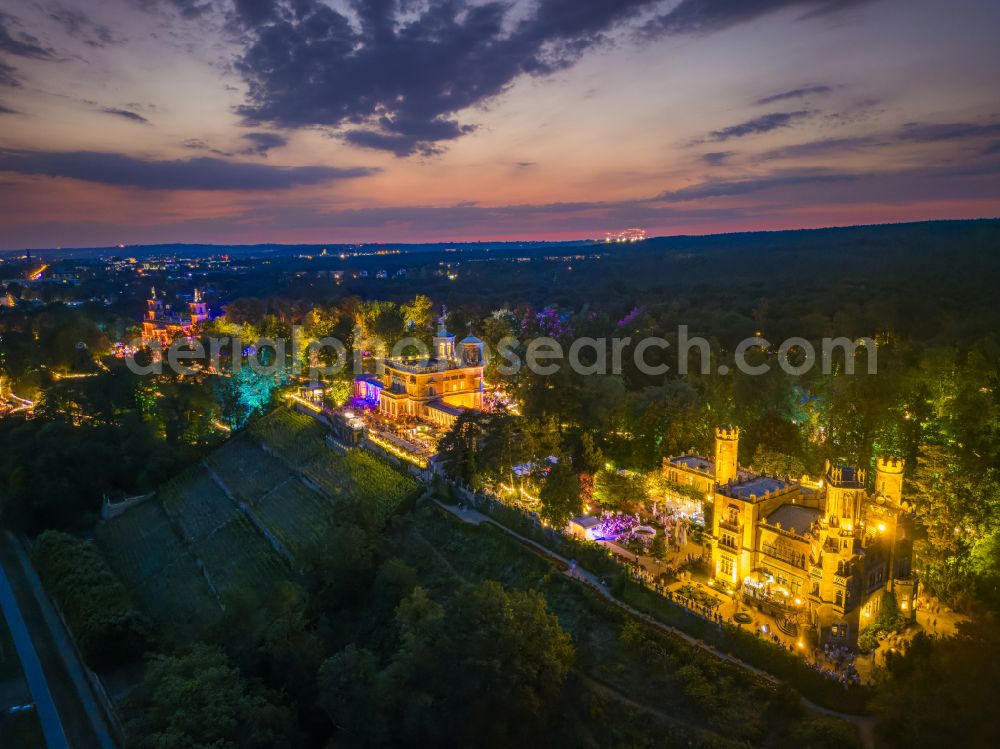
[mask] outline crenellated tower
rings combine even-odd
[[[897,507],[902,505],[902,487],[905,463],[902,458],[881,457],[876,460],[876,470],[875,493],[877,497],[882,497],[887,504]]]
[[[715,480],[717,484],[724,485],[736,480],[738,476],[738,461],[739,427],[733,426],[722,426],[715,429]]]

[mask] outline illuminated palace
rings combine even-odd
[[[775,616],[782,631],[795,636],[800,625],[815,627],[821,642],[855,647],[859,632],[878,615],[885,592],[892,591],[904,616],[912,617],[917,585],[911,573],[912,541],[911,508],[902,500],[903,460],[878,458],[873,492],[868,491],[864,469],[827,464],[824,477],[818,481],[788,481],[739,469],[737,459],[739,428],[729,427],[716,429],[714,460],[689,454],[666,459],[663,467],[671,481],[703,490],[714,503],[711,533],[711,561],[714,578],[742,591],[745,600]]]
[[[173,312],[164,306],[162,297],[158,297],[154,286],[147,304],[147,311],[142,323],[142,343],[147,345],[157,342],[164,346],[168,345],[173,339],[180,335],[191,335],[200,323],[209,318],[207,305],[203,300],[198,289],[194,290],[192,301],[188,303],[188,314]]]
[[[454,336],[445,329],[446,311],[443,311],[438,330],[432,340],[433,352],[430,357],[400,357],[382,362],[380,375],[362,375],[355,380],[355,395],[377,408],[380,413],[394,419],[407,417],[426,420],[443,427],[452,425],[464,409],[482,409],[484,342],[471,334],[456,344]]]

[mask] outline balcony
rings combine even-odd
[[[768,543],[764,543],[761,548],[764,554],[773,558],[784,562],[790,565],[803,570],[807,570],[807,559],[805,554],[774,544]]]
[[[741,533],[741,526],[737,523],[733,523],[720,519],[719,522],[719,527],[726,530],[736,533]]]

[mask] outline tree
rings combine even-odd
[[[358,310],[358,319],[365,339],[376,339],[386,346],[388,352],[400,337],[403,331],[404,319],[399,307],[393,302],[373,300],[362,303]]]
[[[92,543],[55,531],[47,531],[38,537],[32,549],[32,559],[48,591],[56,598],[62,612],[71,626],[81,651],[91,667],[98,669],[113,668],[139,659],[152,641],[152,625],[132,604],[127,590]]]
[[[913,639],[904,655],[890,653],[887,659],[888,678],[875,696],[874,712],[878,719],[878,732],[886,747],[936,746],[985,747],[1000,746],[1000,724],[993,717],[1000,665],[1000,630],[994,621],[984,621],[977,624],[964,623],[956,636],[943,639],[930,638],[920,633]]]
[[[667,552],[666,538],[664,532],[658,531],[656,535],[653,539],[649,549],[649,553],[654,559],[662,561],[666,558]]]
[[[431,325],[432,319],[432,302],[426,295],[417,295],[410,302],[404,303],[401,307],[401,313],[403,318],[404,324],[413,328],[417,333],[425,330]]]
[[[594,499],[598,502],[607,510],[634,513],[644,502],[646,498],[646,490],[642,478],[632,472],[620,472],[613,468],[603,468],[595,475],[594,484]]]
[[[580,437],[580,447],[577,458],[577,465],[584,471],[590,473],[594,473],[602,468],[605,463],[605,459],[592,434],[588,432],[583,432]]]
[[[572,640],[546,608],[545,599],[536,591],[508,591],[497,581],[486,581],[477,586],[462,589],[442,608],[429,600],[420,587],[399,607],[403,647],[383,676],[393,735],[391,743],[427,746],[507,746],[536,740],[551,712],[558,708],[559,696],[575,656]]]
[[[352,642],[342,651],[327,659],[321,666],[318,677],[318,703],[340,733],[349,739],[350,746],[364,745],[366,735],[370,734],[376,715],[375,689],[378,672],[377,660],[370,651],[356,647]]]
[[[355,599],[368,589],[374,570],[372,538],[359,526],[351,523],[343,523],[332,529],[325,544],[310,550],[306,562],[307,573],[314,591],[324,606],[337,608]]]
[[[797,479],[806,473],[806,467],[800,459],[791,455],[774,451],[761,444],[754,453],[751,464],[756,470],[766,474]]]
[[[540,496],[541,503],[540,516],[554,527],[562,529],[572,517],[579,515],[582,511],[581,488],[580,481],[567,456],[561,456],[551,469],[542,486]]]
[[[907,493],[926,537],[914,546],[925,568],[925,581],[930,589],[953,605],[967,607],[974,597],[987,602],[992,606],[1000,608],[1000,594],[996,588],[1000,577],[1000,560],[989,551],[995,547],[996,537],[1000,530],[1000,474],[993,467],[974,474],[964,469],[955,453],[942,446],[929,444],[923,446]]]
[[[134,716],[125,727],[129,744],[140,749],[188,749],[195,747],[232,748],[286,746],[298,744],[298,737],[292,734],[294,723],[290,714],[273,693],[244,680],[239,671],[231,666],[221,650],[200,643],[185,654],[173,656],[160,655],[148,660],[144,682],[129,699],[130,707],[126,714]]]

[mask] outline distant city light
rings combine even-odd
[[[630,228],[619,232],[607,232],[605,236],[605,243],[633,243],[647,239],[647,233],[644,229]]]

